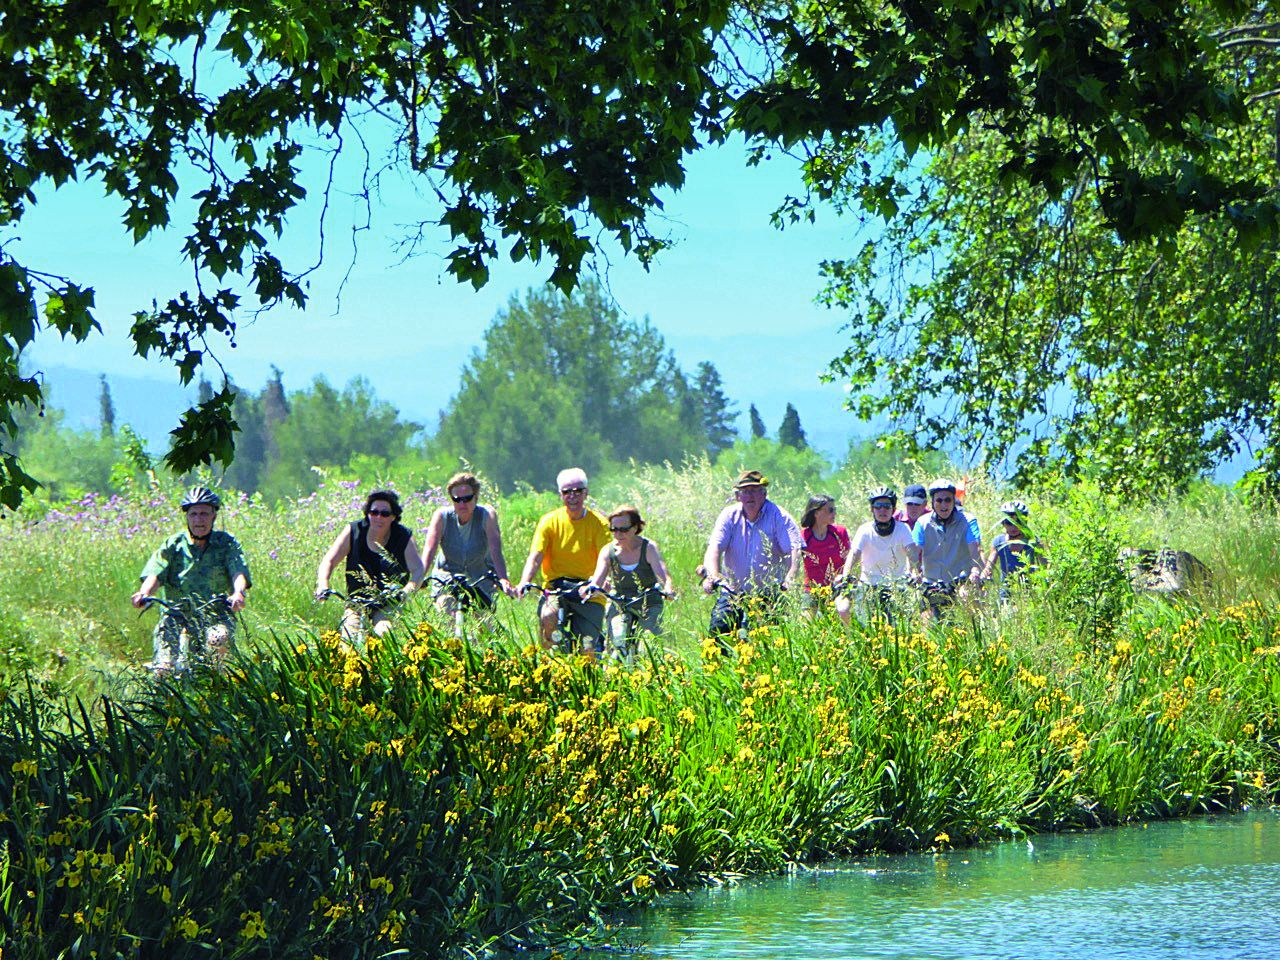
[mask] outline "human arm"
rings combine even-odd
[[[423,561],[424,569],[431,569],[434,565],[442,534],[445,510],[439,509],[434,514],[429,524],[423,551]]]
[[[674,580],[656,543],[649,540],[647,547],[647,558],[657,578],[661,582],[663,591],[669,598],[674,599],[675,595]]]
[[[403,585],[402,592],[407,595],[414,592],[421,587],[425,574],[425,564],[411,535],[405,547],[405,557],[409,581]]]
[[[138,608],[144,608],[148,599],[154,596],[159,586],[159,577],[153,574],[144,577],[138,590],[130,597],[132,605]]]
[[[969,550],[971,561],[970,579],[981,579],[983,570],[983,563],[981,547],[980,530],[977,520],[973,517],[966,517],[966,540]]]
[[[997,548],[993,545],[988,554],[980,574],[980,579],[985,580],[989,579],[992,575],[997,558]]]
[[[603,589],[608,574],[609,546],[605,546],[599,551],[596,567],[590,579],[579,590],[579,595],[584,601],[589,598],[595,589]]]
[[[715,541],[715,535],[713,531],[712,539],[709,543],[703,558],[702,569],[703,575],[702,588],[706,594],[710,594],[714,592],[716,582],[721,579],[720,564],[720,547]]]
[[[984,565],[981,550],[981,544],[978,542],[971,542],[969,546],[972,568],[969,575],[971,579],[981,580],[984,576]]]
[[[803,562],[803,536],[798,525],[791,516],[779,508],[782,521],[782,527],[776,542],[778,547],[784,552],[789,554],[789,565],[784,581],[784,588],[791,588],[801,581],[804,573]]]
[[[228,597],[228,604],[232,612],[238,612],[244,609],[247,599],[247,593],[250,583],[247,572],[241,571],[235,574],[232,581],[233,592]]]
[[[331,577],[334,570],[339,563],[345,560],[350,550],[350,542],[351,534],[349,529],[344,529],[333,542],[320,562],[317,571],[315,593],[316,599],[322,599],[324,594],[329,590]]]
[[[503,548],[500,529],[496,515],[492,508],[487,508],[486,535],[489,549],[489,553],[499,584],[503,591],[509,595],[513,594],[513,590],[509,581]]]

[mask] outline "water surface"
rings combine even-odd
[[[677,897],[648,914],[633,936],[641,957],[711,959],[776,957],[851,960],[888,957],[915,960],[1210,960],[1280,960],[1280,819],[1268,812],[1041,837],[942,854],[868,858],[835,868]]]

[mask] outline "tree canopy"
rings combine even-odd
[[[1005,175],[1019,154],[999,129],[975,129],[936,152],[881,229],[877,222],[854,257],[827,263],[829,300],[849,312],[849,347],[834,363],[834,373],[857,388],[855,408],[866,417],[888,413],[919,443],[973,449],[1013,467],[1018,476],[1093,474],[1119,489],[1150,490],[1154,484],[1183,482],[1249,446],[1259,452],[1271,484],[1280,472],[1280,356],[1276,304],[1280,290],[1275,236],[1240,231],[1241,208],[1193,210],[1157,242],[1117,243],[1104,169],[1081,168],[1065,188],[1047,191]],[[1198,154],[1201,163],[1245,182],[1273,184],[1277,179],[1271,109],[1261,112],[1280,80],[1263,40],[1280,32],[1280,25],[1230,26],[1206,16],[1199,33],[1221,41],[1202,67],[1217,86],[1239,90],[1254,101],[1255,125],[1222,132]],[[1148,142],[1129,161],[1151,171],[1167,167],[1174,155]],[[845,208],[862,203],[856,183],[846,180],[833,196]],[[882,141],[882,156],[901,173],[908,162]]]
[[[459,389],[448,405],[431,446],[466,459],[503,487],[523,483],[545,488],[561,468],[577,464],[592,472],[609,463],[676,461],[708,449],[706,398],[697,393],[650,322],[626,319],[599,284],[591,280],[569,297],[550,289],[531,290],[522,301],[514,296],[485,331],[484,341],[463,370]],[[703,380],[720,379],[713,365],[706,364],[700,373]]]
[[[123,220],[137,240],[170,223],[175,197],[194,192],[198,212],[182,229],[193,282],[139,307],[130,332],[139,354],[173,361],[184,384],[223,338],[233,338],[241,310],[306,302],[305,267],[283,263],[273,247],[292,210],[307,197],[298,170],[309,144],[334,155],[358,137],[360,119],[392,125],[395,147],[388,162],[420,175],[439,207],[421,215],[420,229],[452,237],[449,268],[459,279],[482,285],[495,258],[550,260],[552,283],[568,291],[602,234],[647,262],[663,245],[645,221],[661,190],[683,183],[682,156],[733,127],[764,150],[802,145],[813,197],[837,196],[892,218],[919,170],[913,161],[886,172],[868,162],[868,136],[887,136],[898,156],[945,151],[964,137],[987,137],[1002,157],[994,176],[1002,187],[1025,184],[1058,202],[1079,189],[1088,194],[1103,225],[1126,241],[1193,227],[1188,217],[1217,216],[1228,236],[1258,239],[1274,234],[1277,206],[1269,176],[1221,164],[1221,143],[1277,92],[1248,69],[1223,71],[1217,52],[1248,58],[1276,42],[1268,6],[1209,0],[1192,5],[1133,0],[968,0],[959,4],[909,0],[732,6],[725,0],[609,0],[588,4],[320,0],[286,7],[263,0],[229,6],[209,0],[131,0],[91,5],[32,0],[0,7],[0,293],[0,503],[13,504],[34,484],[12,451],[16,408],[42,402],[38,379],[22,376],[17,362],[41,324],[81,342],[98,329],[93,293],[66,265],[19,263],[6,239],[42,193],[75,179],[94,178],[121,203]],[[179,472],[211,458],[231,460],[234,393],[226,384],[181,419],[167,460]],[[804,216],[809,198],[798,198],[783,215]]]
[[[238,308],[305,302],[304,266],[284,264],[272,249],[291,210],[305,198],[297,164],[304,145],[318,141],[330,154],[342,150],[356,118],[372,117],[394,125],[394,162],[423,176],[440,207],[422,225],[454,239],[449,268],[458,278],[480,285],[494,257],[550,259],[552,281],[567,290],[601,230],[646,261],[662,244],[644,225],[658,189],[682,183],[681,157],[702,138],[719,136],[724,101],[712,73],[714,38],[728,15],[725,0],[693,0],[675,7],[657,0],[610,0],[590,5],[323,0],[287,7],[263,0],[228,6],[208,0],[124,0],[104,5],[35,1],[0,6],[0,228],[13,228],[42,191],[90,176],[122,204],[124,221],[137,240],[168,224],[178,192],[193,188],[199,208],[182,247],[194,273],[191,289],[164,295],[153,309],[140,303],[131,332],[139,354],[173,360],[186,384],[219,338],[234,337]],[[41,324],[82,342],[98,328],[93,295],[66,265],[23,264],[0,242],[0,434],[12,438],[16,406],[41,402],[39,380],[21,375],[17,360]],[[224,387],[182,419],[167,459],[180,471],[213,457],[231,460],[233,391]],[[0,465],[0,502],[13,505],[33,484],[6,443]]]

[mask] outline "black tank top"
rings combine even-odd
[[[350,525],[351,544],[346,559],[346,582],[348,595],[370,595],[385,588],[389,582],[404,584],[409,580],[406,551],[413,532],[398,522],[393,522],[388,540],[383,552],[370,549],[368,542],[369,522],[366,518]]]

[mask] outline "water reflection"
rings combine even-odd
[[[1280,820],[1269,814],[1252,814],[1032,839],[936,856],[880,857],[843,865],[839,869],[706,892],[678,899],[652,913],[635,936],[641,957],[711,960],[722,958],[898,958],[914,960],[1075,960],[1094,957],[1109,960],[1280,960]]]

